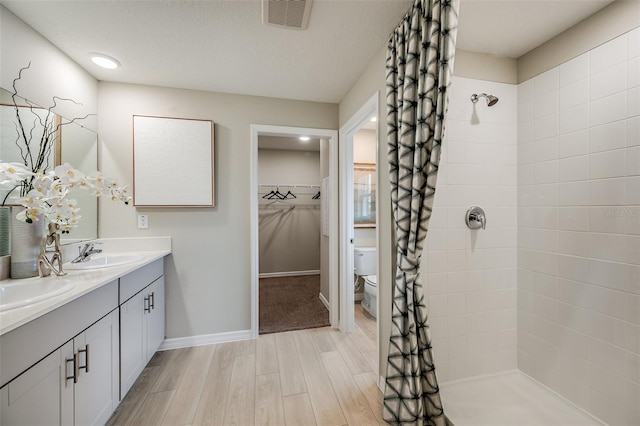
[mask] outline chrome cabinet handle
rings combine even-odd
[[[150,307],[151,309],[155,309],[155,295],[153,291],[149,297],[150,299]]]
[[[151,309],[151,304],[150,297],[148,296],[146,297],[144,297],[144,311],[150,313]]]

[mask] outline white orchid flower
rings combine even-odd
[[[9,163],[0,163],[0,184],[12,182],[18,183],[18,182],[27,178],[33,175],[24,164],[15,162]]]
[[[78,170],[73,168],[68,162],[62,165],[56,166],[54,170],[55,174],[59,179],[63,183],[72,187],[78,184],[79,180],[83,178],[83,174]]]

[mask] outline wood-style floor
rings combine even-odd
[[[342,333],[329,327],[262,335],[256,340],[236,342],[157,352],[109,421],[108,425],[348,425],[386,424],[382,419],[382,394],[378,388],[378,354],[376,342],[376,322],[356,303],[356,330],[351,333]]]

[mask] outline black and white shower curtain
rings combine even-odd
[[[390,167],[391,193],[397,243],[397,267],[393,300],[392,323],[384,400],[384,419],[392,424],[443,425],[447,423],[442,407],[432,354],[424,291],[419,278],[419,264],[433,205],[447,103],[447,91],[450,84],[454,59],[459,0],[415,0],[413,6],[391,36],[388,46],[386,64],[388,147]]]

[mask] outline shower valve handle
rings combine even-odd
[[[480,228],[484,230],[486,227],[486,218],[485,213],[483,209],[477,206],[471,206],[467,211],[465,216],[465,220],[467,225],[470,229],[480,229]]]

